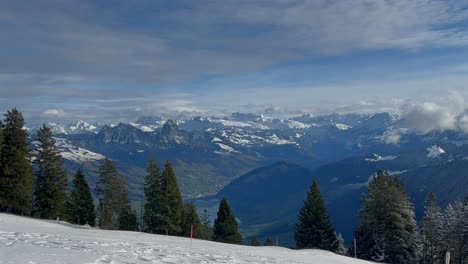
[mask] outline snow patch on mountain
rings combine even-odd
[[[296,144],[296,142],[289,140],[279,138],[276,134],[272,134],[270,137],[265,139],[266,142],[272,144],[279,145],[292,144]]]
[[[430,147],[429,147],[426,149],[428,153],[427,152],[427,157],[430,158],[437,158],[446,153],[440,146],[434,145]]]
[[[393,160],[397,158],[399,156],[380,156],[376,154],[375,155],[374,153],[373,158],[367,158],[364,160],[371,162],[376,162],[380,161]]]
[[[105,159],[105,156],[102,155],[98,153],[93,152],[89,150],[78,147],[71,144],[71,142],[65,139],[59,138],[55,138],[57,147],[60,152],[60,155],[65,159],[71,160],[72,161],[77,162],[96,161]]]
[[[83,132],[85,131],[97,133],[97,127],[82,120],[80,120],[74,125],[70,126],[70,127],[71,132]]]
[[[129,122],[131,123],[128,123],[132,126],[141,130],[144,132],[153,132],[159,127],[161,126],[157,125],[143,125],[136,123]]]
[[[340,130],[347,130],[353,127],[345,124],[341,124],[337,123],[336,125],[335,123],[335,127]]]
[[[404,170],[400,171],[388,171],[389,175],[396,176],[394,175],[399,175],[407,172],[409,170]]]
[[[220,143],[215,143],[225,152],[238,153],[238,151],[237,151],[233,148],[227,145]]]

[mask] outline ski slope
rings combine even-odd
[[[30,264],[79,263],[101,264],[140,263],[206,263],[255,263],[259,264],[268,263],[286,263],[349,264],[370,263],[350,258],[339,256],[329,252],[317,250],[293,250],[277,247],[257,247],[230,245],[206,241],[196,240],[191,241],[185,238],[154,235],[136,232],[110,231],[92,229],[76,226],[61,222],[40,220],[4,214],[0,214],[0,263]]]

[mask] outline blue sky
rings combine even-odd
[[[141,115],[163,114],[222,115],[237,111],[285,115],[302,113],[408,111],[431,103],[441,108],[455,100],[457,112],[464,112],[466,107],[464,98],[468,96],[468,1],[462,0],[371,0],[337,1],[323,0],[177,1],[7,1],[0,2],[0,111],[16,106],[32,120],[97,120],[130,121]]]

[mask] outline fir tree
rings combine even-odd
[[[266,246],[273,246],[273,242],[272,238],[268,237],[267,237],[264,244]]]
[[[338,235],[335,234],[337,238],[336,242],[336,246],[333,246],[336,248],[335,253],[341,255],[347,255],[348,250],[347,249],[345,245],[344,240],[340,232]]]
[[[34,184],[33,174],[27,141],[28,133],[24,128],[24,120],[21,113],[15,108],[6,113],[3,128],[2,126],[3,136],[3,145],[0,160],[0,210],[23,215],[30,215],[32,207]]]
[[[213,240],[219,242],[234,244],[242,244],[242,236],[238,232],[238,224],[232,211],[226,199],[223,199],[220,204],[216,219],[215,220],[213,230]]]
[[[260,244],[257,238],[258,237],[252,237],[251,242],[251,246],[259,246]]]
[[[446,213],[446,222],[444,236],[444,240],[446,244],[446,251],[450,252],[451,259],[450,263],[457,264],[466,264],[468,261],[468,256],[466,253],[467,242],[465,239],[464,229],[466,229],[467,222],[465,205],[461,201],[456,201],[456,202],[447,206]]]
[[[201,216],[201,220],[203,232],[203,239],[207,240],[211,240],[213,236],[213,229],[211,225],[210,215],[209,214],[207,209],[205,209],[204,208],[203,213]]]
[[[68,198],[67,207],[67,215],[70,222],[78,225],[89,224],[90,226],[94,226],[96,217],[95,212],[95,208],[93,200],[88,183],[85,178],[85,175],[80,168],[75,174],[72,183],[72,188]]]
[[[433,193],[429,193],[426,200],[425,207],[425,211],[424,216],[422,222],[422,231],[421,229],[422,237],[422,247],[421,262],[427,264],[440,263],[444,257],[445,253],[443,249],[443,241],[444,219],[440,209],[437,203],[435,195]]]
[[[67,198],[67,191],[68,181],[67,176],[63,168],[63,160],[57,147],[51,129],[44,124],[38,131],[37,134],[38,147],[36,148],[35,163],[37,167],[35,175],[36,181],[36,185],[34,199],[34,214],[41,218],[50,219],[63,218],[65,215],[65,206]]]
[[[118,230],[136,231],[138,228],[138,223],[136,214],[132,208],[128,195],[128,188],[124,177],[122,175],[118,182],[119,191],[117,195],[118,203],[119,207],[118,216]]]
[[[106,158],[103,165],[98,170],[99,174],[99,178],[96,187],[96,192],[98,196],[99,200],[98,211],[98,223],[100,228],[105,229],[119,229],[119,216],[121,212],[121,201],[122,203],[121,194],[122,188],[121,183],[118,177],[116,168],[111,160]]]
[[[295,238],[297,248],[314,248],[333,251],[337,250],[337,238],[329,217],[326,212],[325,204],[320,192],[317,182],[314,180],[310,190],[307,195],[307,199],[304,203],[304,207],[300,210],[299,217],[299,221],[294,234],[294,240]]]
[[[369,190],[367,196],[363,199],[363,203],[360,215],[361,224],[357,230],[356,234],[359,257],[380,262],[395,263],[416,263],[418,260],[418,253],[419,239],[412,206],[401,182],[384,171],[378,171],[376,175],[369,185]]]
[[[145,198],[144,210],[143,217],[145,224],[145,231],[151,233],[161,234],[165,234],[166,227],[168,222],[166,214],[164,214],[168,211],[165,201],[165,194],[163,191],[163,185],[162,174],[154,158],[150,158],[147,168],[147,174],[145,178],[144,188]]]
[[[163,203],[163,208],[165,212],[162,213],[167,217],[166,230],[167,234],[172,235],[179,235],[181,232],[181,225],[183,206],[181,194],[177,183],[177,179],[174,171],[169,161],[167,161],[164,167],[164,170],[162,174],[163,184],[163,189],[165,196]]]
[[[191,228],[193,224],[193,237],[199,239],[203,239],[204,237],[203,228],[199,218],[197,214],[195,206],[192,204],[185,204],[184,207],[182,218],[181,229],[181,235],[185,237],[189,237],[191,232]]]

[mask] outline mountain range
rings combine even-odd
[[[227,197],[240,221],[243,232],[248,236],[257,235],[261,237],[277,236],[283,245],[290,245],[296,216],[312,178],[316,178],[326,198],[327,206],[336,227],[348,240],[352,237],[352,229],[356,225],[360,198],[366,191],[369,180],[378,169],[385,169],[403,180],[414,203],[417,215],[420,216],[425,195],[430,191],[437,194],[442,205],[468,194],[468,135],[458,131],[435,131],[424,133],[413,130],[405,118],[386,113],[372,114],[335,114],[318,116],[308,115],[280,119],[261,115],[235,113],[226,117],[204,117],[169,119],[156,116],[143,116],[133,122],[116,124],[90,123],[82,121],[67,125],[54,123],[47,124],[53,129],[58,145],[70,174],[77,168],[81,168],[88,174],[92,187],[95,182],[97,168],[105,157],[112,159],[129,184],[131,199],[136,202],[141,200],[142,185],[146,164],[151,155],[162,164],[166,159],[173,163],[184,198],[195,201],[200,207],[214,210],[216,203],[223,197]],[[31,125],[29,129],[33,135],[38,126]]]

